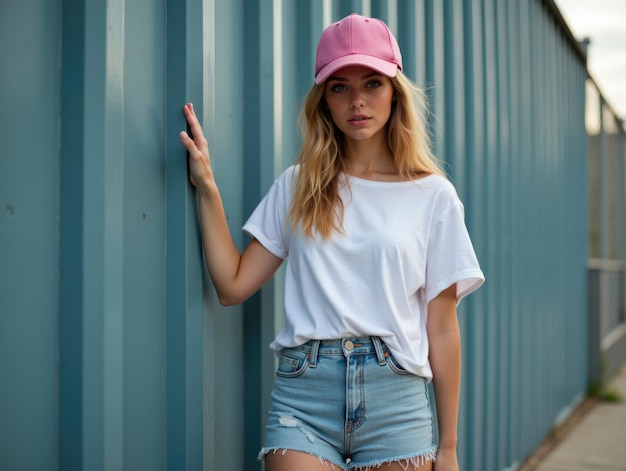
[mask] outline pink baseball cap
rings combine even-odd
[[[343,67],[357,65],[368,67],[388,77],[394,77],[402,67],[402,59],[400,50],[396,40],[385,23],[379,19],[365,17],[354,13],[329,26],[322,32],[317,48],[315,72],[315,84],[323,83],[332,73]]]

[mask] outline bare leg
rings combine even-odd
[[[388,464],[390,465],[384,464],[381,469],[392,471],[432,471],[433,467],[433,462],[431,461],[420,466],[414,467],[410,465],[407,469],[406,463],[402,463],[396,462]],[[363,471],[359,469],[358,471]]]
[[[332,468],[330,463],[323,464],[318,457],[309,454],[288,450],[283,455],[282,451],[270,452],[265,456],[265,471],[327,471]]]
[[[327,471],[333,467],[328,463],[322,463],[318,457],[304,453],[289,450],[283,454],[281,451],[275,453],[271,452],[266,455],[265,462],[265,471]],[[420,466],[414,467],[410,466],[407,468],[406,463],[395,462],[384,465],[384,469],[390,471],[433,471],[433,462],[431,461]],[[356,471],[364,471],[360,469]]]

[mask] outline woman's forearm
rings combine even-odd
[[[457,444],[457,428],[460,391],[461,365],[460,334],[458,327],[434,335],[430,342],[430,361],[433,372],[433,381],[439,430],[440,449],[455,449]]]
[[[452,285],[429,303],[427,325],[427,329],[429,344],[429,359],[433,373],[433,381],[439,430],[440,450],[455,450],[457,442],[457,428],[460,392],[461,368],[461,353],[460,332],[456,309],[456,285]]]
[[[241,259],[241,255],[234,243],[228,227],[222,200],[216,185],[208,191],[198,191],[198,208],[202,238],[202,242],[206,264],[220,301],[224,304],[234,304],[229,293],[237,274]]]

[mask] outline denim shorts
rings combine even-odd
[[[265,445],[259,454],[261,460],[269,453],[284,453],[288,450],[303,452],[318,457],[322,463],[329,463],[341,469],[370,468],[393,462],[403,462],[407,467],[434,460],[437,451],[433,435],[433,418],[425,379],[403,369],[393,358],[385,344],[377,337],[330,340],[312,340],[300,346],[282,350],[278,364],[266,431]]]

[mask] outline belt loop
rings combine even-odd
[[[377,336],[372,336],[371,339],[375,349],[378,360],[380,366],[386,365],[386,360],[383,349],[381,339]]]
[[[320,344],[320,340],[312,340],[311,343],[311,349],[309,361],[309,367],[314,368],[317,366],[316,363]]]

